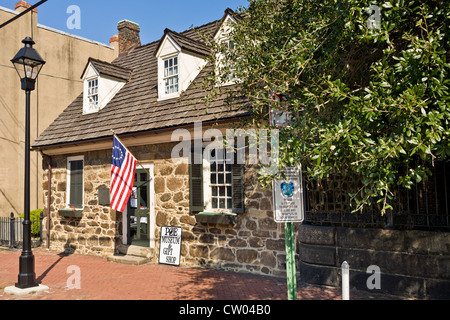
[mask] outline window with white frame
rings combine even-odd
[[[226,81],[229,82],[233,81],[236,77],[236,69],[234,65],[230,63],[226,63],[225,67],[228,69],[227,72]],[[230,53],[234,53],[235,49],[235,44],[233,41],[229,40],[227,40],[226,43],[227,48]]]
[[[211,150],[211,158],[216,160],[210,162],[210,178],[211,198],[211,209],[223,209],[231,211],[233,210],[232,175],[232,166],[231,161],[227,161],[226,153],[222,150]]]
[[[88,81],[88,112],[90,112],[97,111],[99,107],[98,90],[98,79],[93,79]]]
[[[203,164],[190,164],[189,173],[190,171],[190,212],[200,212],[205,211],[209,212],[234,213],[242,213],[244,210],[244,188],[243,183],[244,165],[237,163],[236,153],[228,149],[210,149],[204,152]],[[193,153],[191,153],[191,162],[194,158]]]
[[[164,62],[164,74],[163,81],[165,85],[165,94],[167,95],[174,94],[179,92],[179,76],[178,57],[171,57],[173,58],[165,59]]]
[[[83,155],[78,157],[69,157],[67,161],[67,185],[66,189],[67,195],[66,203],[68,208],[82,209],[84,206],[84,159]]]
[[[224,37],[219,40],[222,44],[223,48],[226,50],[217,56],[217,61],[216,68],[219,75],[219,79],[218,86],[235,84],[238,79],[236,73],[236,67],[233,62],[235,58],[236,44],[231,40],[227,37]]]

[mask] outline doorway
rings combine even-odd
[[[129,245],[144,247],[153,247],[152,244],[154,241],[154,194],[153,171],[153,165],[145,166],[148,172],[142,169],[137,169],[135,175],[135,180],[130,199],[127,205],[127,209],[124,217],[126,220],[126,244]]]

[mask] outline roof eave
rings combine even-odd
[[[41,152],[45,154],[46,150],[62,149],[64,148],[75,147],[83,145],[85,146],[95,144],[99,144],[104,143],[108,141],[112,138],[112,134],[108,134],[100,137],[83,140],[68,142],[57,143],[48,145],[31,145],[31,151]],[[189,123],[170,127],[134,132],[130,132],[122,134],[118,133],[119,136],[123,138],[138,136],[149,135],[156,135],[182,128],[188,128],[193,127],[196,123]],[[222,124],[236,121],[236,119],[242,119],[250,117],[252,113],[248,112],[241,115],[239,115],[227,118],[211,120],[203,122],[203,126],[210,126],[216,124]]]

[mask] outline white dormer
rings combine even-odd
[[[181,92],[185,91],[191,83],[198,75],[207,62],[205,56],[209,53],[209,49],[202,43],[170,30],[166,29],[163,37],[155,53],[158,63],[158,101],[176,98],[180,96]]]
[[[102,61],[90,58],[88,63],[83,73],[82,79],[84,84],[83,97],[83,114],[90,114],[95,113],[103,109],[129,80],[131,75],[131,71],[127,69]]]
[[[236,23],[236,18],[232,15],[234,14],[232,10],[228,9],[227,9],[224,16],[220,27],[214,36],[214,40],[217,42],[228,40],[230,32],[232,31],[234,23]]]
[[[236,18],[233,11],[231,9],[227,9],[224,16],[220,27],[214,36],[214,41],[217,43],[225,43],[229,51],[235,49],[235,45],[230,39],[230,34],[233,29],[233,26],[236,22]],[[235,84],[237,80],[235,76],[235,73],[231,67],[231,71],[224,82],[216,84],[219,86],[222,86]],[[223,60],[223,56],[216,56],[217,65],[216,63],[216,69],[220,69],[225,67]],[[220,71],[215,73],[220,74]]]

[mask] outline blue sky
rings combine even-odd
[[[164,28],[180,32],[188,29],[192,26],[198,26],[222,18],[226,8],[236,9],[241,6],[247,7],[248,0],[142,0],[138,1],[112,0],[49,0],[38,8],[38,23],[93,40],[108,44],[111,37],[117,33],[117,25],[119,21],[126,19],[138,23],[141,29],[141,41],[143,45],[162,38]],[[67,9],[73,4],[80,8],[80,29],[70,29],[67,24],[73,13],[67,13]],[[14,5],[20,0],[0,0],[0,6],[14,10]],[[39,0],[26,0],[31,4],[36,4]]]

